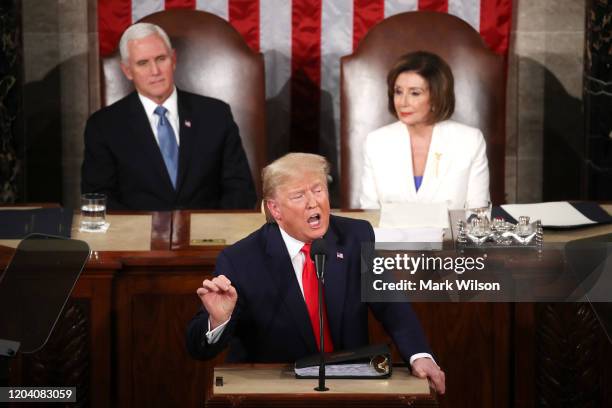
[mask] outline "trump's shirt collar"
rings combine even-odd
[[[300,253],[301,250],[305,243],[300,241],[296,239],[291,236],[279,226],[279,229],[284,242],[289,254],[290,259],[294,259],[296,255]]]

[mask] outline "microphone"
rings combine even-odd
[[[319,280],[323,280],[325,263],[327,256],[327,246],[326,242],[322,237],[313,241],[311,245],[311,250],[310,255],[315,265],[316,273]]]
[[[322,238],[314,240],[311,244],[311,249],[310,256],[314,263],[318,280],[318,299],[320,339],[320,358],[318,382],[318,387],[313,388],[317,391],[327,391],[330,389],[325,386],[325,371],[324,348],[324,336],[323,313],[323,293],[324,273],[325,263],[327,256],[327,248],[326,241]]]

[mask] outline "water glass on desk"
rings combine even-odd
[[[106,198],[104,194],[94,193],[81,194],[81,229],[85,231],[97,231],[101,229],[105,226]]]
[[[492,205],[491,201],[487,200],[468,200],[465,204],[465,220],[468,225],[475,221],[475,220],[479,220],[483,225],[486,229],[488,227],[491,220]]]

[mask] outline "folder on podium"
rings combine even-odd
[[[325,372],[326,378],[350,379],[383,378],[391,376],[392,370],[391,357],[391,353],[387,344],[375,344],[350,350],[337,351],[330,353],[325,353],[325,362],[326,368]],[[296,378],[318,378],[319,372],[320,354],[305,357],[296,361],[295,366],[295,370]]]

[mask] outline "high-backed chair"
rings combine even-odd
[[[157,24],[166,31],[177,54],[177,68],[175,74],[175,83],[179,89],[219,99],[229,104],[238,127],[259,197],[261,197],[261,189],[260,174],[262,168],[266,163],[265,110],[265,82],[263,56],[251,50],[237,31],[225,20],[207,12],[182,9],[173,9],[151,14],[140,21]],[[125,78],[120,69],[120,57],[118,51],[102,61],[102,104],[106,106],[125,96],[133,90],[132,83]]]
[[[433,52],[445,59],[452,69],[455,81],[456,108],[452,119],[481,129],[487,142],[490,176],[491,200],[497,204],[504,202],[505,107],[505,73],[503,57],[497,55],[488,49],[477,31],[462,20],[449,14],[429,12],[407,12],[387,18],[371,29],[363,39],[354,53],[341,59],[341,119],[342,207],[347,208],[359,208],[358,198],[363,164],[363,145],[366,135],[373,130],[398,120],[387,111],[387,74],[398,57],[411,51],[423,50]]]

